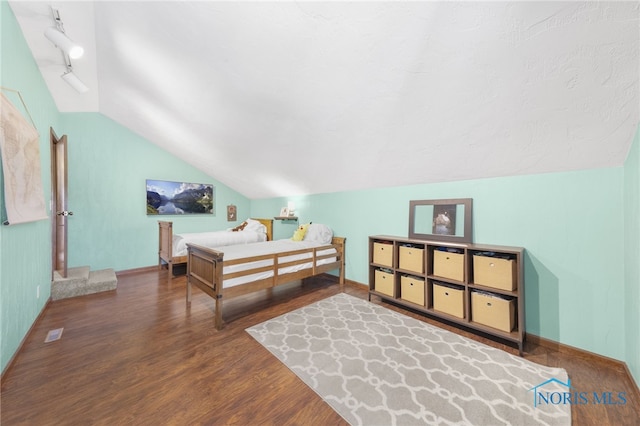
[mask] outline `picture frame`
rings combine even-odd
[[[227,208],[227,221],[236,221],[237,219],[237,207],[234,205],[228,205]]]
[[[279,217],[288,217],[289,215],[289,208],[287,207],[282,207],[280,211]]]
[[[409,239],[415,239],[461,243],[472,243],[472,221],[473,199],[469,198],[459,199],[417,200],[410,200],[409,217]]]
[[[206,214],[214,214],[215,189],[213,185],[209,184],[182,182],[146,179],[146,185],[147,215],[183,215]]]

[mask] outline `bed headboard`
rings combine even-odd
[[[267,241],[272,241],[273,239],[273,219],[256,218],[252,218],[250,219],[256,220],[260,222],[265,226],[267,230],[266,233],[267,237]]]

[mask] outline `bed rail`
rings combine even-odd
[[[191,303],[193,285],[199,288],[215,300],[215,325],[217,329],[222,329],[222,299],[273,287],[339,269],[339,282],[342,292],[344,285],[344,256],[346,239],[342,237],[333,237],[332,244],[314,248],[296,250],[224,261],[224,252],[188,243],[187,266],[187,306]],[[269,271],[271,276],[226,288],[222,285],[225,280],[249,276]],[[241,271],[223,274],[224,266],[253,263],[261,262]],[[310,262],[312,266],[295,272],[282,273],[281,269]],[[301,259],[292,259],[288,257],[306,254],[311,255]],[[321,253],[332,248],[336,251],[328,253]],[[319,261],[325,261],[331,259],[328,263],[319,265]],[[269,264],[264,265],[265,261]]]

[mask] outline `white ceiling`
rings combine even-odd
[[[97,1],[54,2],[10,1],[14,13],[60,111],[98,111],[250,198],[259,198],[617,166],[622,165],[639,124],[639,2],[340,2]],[[68,35],[85,47],[85,57],[73,61],[74,71],[91,90],[78,94],[60,78],[64,68],[60,53],[42,34],[52,23],[50,5],[58,9]]]

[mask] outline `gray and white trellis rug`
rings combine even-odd
[[[566,370],[542,366],[361,299],[342,293],[248,328],[247,332],[288,367],[352,425],[412,425],[429,424],[500,425],[571,425],[571,408],[569,404],[552,403],[556,396],[570,392]]]

